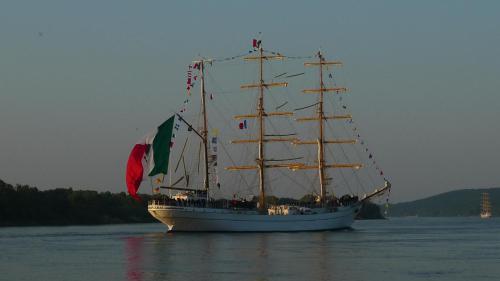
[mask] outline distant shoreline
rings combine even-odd
[[[388,217],[475,217],[479,217],[480,212],[481,194],[486,191],[489,194],[492,207],[492,214],[494,218],[500,216],[500,188],[484,188],[482,189],[465,189],[447,192],[414,201],[392,204],[389,206],[388,213]]]

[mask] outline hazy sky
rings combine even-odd
[[[4,1],[0,1],[0,178],[7,182],[35,185],[41,188],[70,187],[118,192],[125,190],[124,171],[131,146],[146,132],[163,121],[183,100],[186,66],[198,53],[217,57],[236,54],[248,48],[251,40],[260,30],[269,46],[289,54],[310,54],[319,47],[345,62],[343,71],[353,92],[353,113],[361,123],[380,164],[393,183],[392,201],[410,200],[453,189],[500,186],[500,1],[210,1],[62,1]]]

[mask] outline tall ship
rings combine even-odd
[[[489,198],[489,194],[487,192],[483,192],[482,194],[481,201],[481,210],[480,217],[484,219],[489,218],[490,218],[492,214],[491,211],[491,206]]]
[[[331,230],[349,228],[365,203],[390,191],[391,185],[376,162],[354,124],[352,116],[342,101],[342,96],[349,89],[337,86],[333,78],[333,68],[342,65],[339,61],[327,61],[321,51],[307,57],[293,57],[264,49],[261,40],[254,39],[252,49],[241,55],[219,59],[200,58],[190,64],[187,73],[187,94],[181,108],[153,132],[147,135],[134,146],[128,160],[126,178],[128,190],[131,196],[138,199],[137,190],[142,183],[149,180],[154,198],[148,202],[148,212],[168,227],[168,231],[221,231],[244,232],[299,231]],[[226,91],[213,76],[215,65],[240,61],[252,65],[251,83],[240,85],[238,90]],[[314,87],[306,89],[273,93],[275,89],[289,89],[287,78],[292,79],[308,76]],[[300,70],[295,73],[281,69],[287,59],[300,63]],[[366,161],[349,162],[349,154],[345,146],[360,146],[352,155]],[[372,167],[374,172],[366,178],[368,183],[363,183],[360,173],[366,167]],[[237,80],[231,64],[228,72],[221,81]],[[210,103],[227,103],[225,108],[210,108]],[[341,131],[353,137],[339,138]],[[190,92],[199,87],[199,95]],[[341,184],[348,187],[343,195]],[[279,62],[276,68],[273,62]]]

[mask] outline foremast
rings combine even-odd
[[[205,62],[210,62],[213,60],[203,59],[193,61],[193,64],[197,65],[200,72],[200,92],[201,108],[203,120],[203,125],[201,131],[196,130],[191,124],[184,119],[181,115],[177,114],[179,120],[186,124],[190,130],[192,130],[202,141],[203,146],[204,164],[204,178],[203,185],[206,192],[206,201],[205,203],[207,207],[209,203],[210,194],[209,193],[210,189],[209,178],[209,171],[208,138],[208,122],[206,106],[205,76]],[[197,191],[197,189],[181,188],[167,187],[170,189],[186,190]]]
[[[296,163],[270,164],[266,162],[265,155],[265,144],[268,142],[292,142],[297,139],[281,137],[273,138],[266,138],[265,123],[265,118],[272,116],[292,116],[293,112],[286,112],[282,111],[276,112],[265,112],[265,106],[264,90],[273,87],[287,87],[288,82],[275,82],[267,83],[264,79],[264,61],[275,60],[283,60],[284,56],[278,54],[274,55],[265,55],[261,42],[259,42],[258,51],[258,55],[245,57],[245,61],[259,61],[259,82],[255,84],[247,84],[241,85],[240,89],[258,89],[259,93],[258,97],[256,114],[237,115],[234,119],[256,118],[258,126],[258,134],[257,139],[239,140],[232,141],[232,143],[257,143],[258,147],[258,153],[256,161],[256,165],[236,166],[226,167],[227,170],[258,170],[259,176],[259,202],[258,207],[261,214],[267,213],[266,198],[265,172],[267,168],[291,168],[297,165]]]
[[[208,125],[206,107],[206,103],[205,80],[205,75],[204,64],[205,60],[202,59],[198,61],[199,65],[200,73],[200,91],[202,108],[203,122],[202,138],[204,151],[204,188],[207,194],[206,204],[208,204],[209,198],[209,180],[208,149]]]
[[[318,94],[317,109],[317,115],[313,117],[299,118],[295,120],[300,122],[305,121],[318,121],[318,140],[300,141],[293,142],[298,145],[317,145],[318,150],[317,155],[317,165],[312,165],[298,164],[294,169],[317,169],[318,171],[320,192],[319,203],[324,207],[326,200],[326,187],[327,183],[326,173],[326,169],[333,168],[349,168],[358,169],[362,167],[362,164],[358,163],[343,163],[329,164],[325,162],[324,147],[325,144],[353,144],[357,142],[354,139],[350,140],[326,140],[324,129],[326,121],[330,119],[350,119],[353,117],[349,114],[345,115],[338,115],[326,116],[324,109],[324,93],[333,92],[338,94],[347,92],[347,88],[343,87],[337,87],[329,88],[325,87],[323,80],[323,67],[328,66],[343,65],[338,61],[326,61],[320,51],[317,52],[318,62],[308,62],[304,63],[304,67],[319,67],[319,88],[302,90],[304,94]]]

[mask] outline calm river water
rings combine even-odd
[[[358,221],[353,225],[353,230],[297,233],[201,233],[197,234],[183,233],[165,234],[166,227],[160,224],[53,227],[22,227],[0,228],[0,280],[170,280],[352,280],[389,280],[393,281],[418,280],[500,280],[500,219],[481,220],[477,218],[396,218],[388,220]]]

